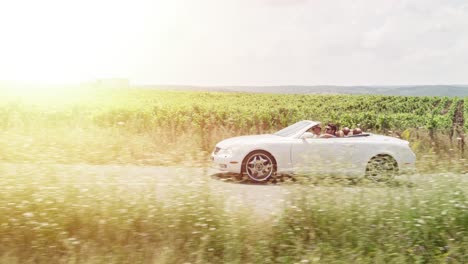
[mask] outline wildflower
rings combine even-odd
[[[26,212],[28,213],[24,213],[23,216],[29,218],[33,217],[35,215],[31,212]]]

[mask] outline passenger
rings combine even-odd
[[[353,130],[353,135],[357,135],[362,134],[362,130],[360,128],[356,128],[354,129]]]
[[[326,127],[325,134],[324,134],[319,138],[331,138],[336,137],[336,133],[337,129],[336,125],[332,123],[328,123],[328,125]]]
[[[344,131],[340,130],[336,132],[336,137],[344,137],[345,136]]]
[[[346,127],[344,127],[342,131],[344,134],[344,136],[349,136],[350,134],[349,133],[351,132],[350,128]]]

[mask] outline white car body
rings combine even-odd
[[[398,173],[402,173],[414,170],[416,157],[410,148],[408,141],[386,136],[371,134],[366,134],[347,137],[325,138],[311,138],[311,133],[305,131],[321,123],[312,121],[306,120],[294,124],[274,134],[270,134],[234,137],[219,142],[211,155],[215,167],[221,170],[236,173],[245,173],[245,159],[251,153],[258,151],[270,154],[275,165],[276,172],[292,174],[296,173],[339,174],[350,176],[363,176],[370,160],[377,156],[390,156],[396,161]]]

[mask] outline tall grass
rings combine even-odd
[[[460,186],[459,180],[445,178],[437,180],[430,188],[387,188],[376,190],[356,190],[354,195],[344,195],[339,192],[320,191],[312,194],[308,191],[297,194],[290,207],[286,209],[282,218],[277,222],[274,239],[281,242],[275,247],[285,260],[295,260],[292,256],[303,255],[310,259],[320,260],[320,263],[348,262],[357,263],[439,263],[443,262],[458,263],[468,260],[467,240],[468,213],[466,193],[466,185]]]
[[[175,188],[166,188],[163,196],[155,190],[157,182],[151,177],[141,177],[131,182],[121,182],[121,177],[92,175],[77,176],[63,175],[64,171],[51,169],[43,166],[36,167],[19,167],[12,173],[2,173],[0,192],[0,261],[11,263],[118,263],[122,262],[129,263],[181,263],[185,261],[194,261],[199,263],[220,262],[228,255],[233,260],[242,258],[236,254],[225,252],[230,244],[240,246],[254,237],[245,233],[239,236],[249,219],[238,212],[234,215],[225,214],[223,203],[223,198],[209,191],[209,185],[201,184],[179,191]],[[255,233],[261,230],[248,230]]]
[[[99,170],[82,172],[73,168],[38,165],[0,165],[1,178],[0,193],[0,262],[5,263],[298,263],[465,263],[468,259],[468,219],[467,180],[459,175],[416,175],[408,178],[414,185],[395,187],[371,185],[351,186],[338,183],[325,185],[287,184],[279,186],[290,193],[275,214],[261,214],[253,210],[253,203],[238,202],[227,204],[228,194],[222,190],[228,186],[218,186],[205,176],[174,175],[170,183],[159,189],[156,178],[148,176],[126,176],[110,174]],[[258,186],[244,186],[255,191]]]

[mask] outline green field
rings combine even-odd
[[[468,263],[468,182],[466,177],[463,139],[466,126],[463,117],[468,111],[467,98],[460,98],[324,95],[282,95],[231,93],[185,92],[126,89],[61,89],[30,93],[0,88],[0,259],[1,263]],[[302,119],[337,123],[341,126],[360,127],[364,130],[407,139],[418,156],[418,167],[421,173],[399,177],[391,184],[374,184],[364,181],[356,183],[345,178],[303,177],[266,187],[281,188],[290,194],[275,214],[259,217],[248,205],[232,202],[228,194],[212,186],[246,185],[242,183],[217,181],[208,175],[181,175],[176,168],[209,166],[209,153],[218,141],[231,136],[272,132]],[[137,166],[143,165],[174,166],[174,178],[182,177],[177,186],[167,186],[164,197],[153,187],[158,184],[156,177],[135,175],[105,174],[99,170],[116,164]],[[57,164],[91,164],[93,169],[84,172]]]

